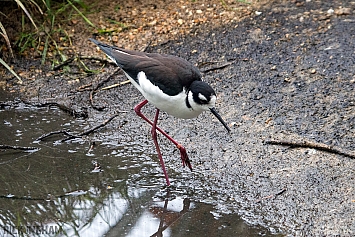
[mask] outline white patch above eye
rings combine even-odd
[[[200,93],[199,92],[198,97],[199,99],[203,101],[208,101],[206,97]]]

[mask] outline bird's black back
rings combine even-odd
[[[201,75],[198,69],[186,60],[175,56],[155,53],[147,53],[123,49],[114,46],[110,46],[97,41],[90,39],[92,41],[97,45],[124,71],[139,84],[137,76],[139,72],[144,72],[146,76],[151,82],[153,84],[157,86],[168,95],[173,96],[178,94],[182,91],[184,87],[188,89],[193,81],[201,81]]]

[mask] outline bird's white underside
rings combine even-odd
[[[147,78],[145,73],[143,71],[139,72],[137,77],[139,84],[134,80],[127,74],[126,75],[134,86],[135,86],[150,103],[159,109],[166,112],[171,115],[175,117],[180,118],[187,119],[196,117],[204,111],[209,109],[196,104],[193,100],[191,92],[187,95],[185,90],[178,94],[174,96],[170,96],[163,93],[161,89],[157,86],[153,85]],[[188,108],[186,105],[186,96],[190,97],[188,98],[189,102],[192,108]]]

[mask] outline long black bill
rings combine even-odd
[[[223,125],[227,130],[229,132],[231,131],[227,124],[225,122],[215,109],[216,108],[210,108],[210,110],[217,118]]]

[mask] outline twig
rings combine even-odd
[[[74,56],[66,60],[60,64],[54,67],[53,70],[54,71],[58,70],[74,61],[78,59],[94,60],[102,62],[106,64],[111,64],[116,65],[115,63],[110,60],[102,58],[90,56]]]
[[[92,107],[93,108],[99,111],[101,111],[107,107],[101,106],[103,107],[99,107],[95,105],[94,106],[93,97],[94,95],[99,88],[110,80],[114,74],[116,74],[120,69],[121,68],[117,68],[116,70],[105,79],[97,84],[90,92],[89,98],[90,104]]]
[[[95,141],[93,141],[90,146],[87,152],[86,151],[87,154],[91,152],[94,148],[96,144]]]
[[[76,118],[84,118],[84,119],[88,117],[88,115],[87,111],[77,111],[62,104],[57,103],[55,102],[37,103],[33,103],[25,101],[21,101],[24,103],[32,106],[39,107],[49,107],[54,106],[67,113],[75,117]]]
[[[0,108],[3,109],[6,107],[10,107],[14,105],[13,104],[12,102],[0,102]]]
[[[280,141],[269,140],[265,141],[265,144],[275,145],[288,146],[291,148],[295,148],[299,147],[304,148],[308,148],[315,149],[328,152],[334,154],[342,155],[350,158],[355,159],[355,155],[353,152],[349,152],[342,149],[334,146],[330,146],[322,143],[317,143],[305,141],[300,142],[288,141]]]
[[[232,62],[228,62],[218,66],[213,67],[203,70],[201,70],[202,73],[206,73],[212,71],[221,69],[225,68],[230,65],[234,63],[236,61],[230,61]]]
[[[93,60],[99,61],[104,63],[114,65],[116,66],[116,63],[115,63],[111,60],[104,58],[89,56],[79,56],[78,58],[80,59]]]
[[[115,84],[102,88],[101,89],[101,90],[105,90],[115,88],[126,84],[130,83],[130,80],[128,80]]]
[[[67,65],[73,61],[74,61],[76,57],[71,57],[73,58],[70,58],[66,60],[60,64],[54,67],[53,70],[54,71],[58,70],[63,67]]]
[[[88,83],[90,84],[83,85],[77,88],[77,91],[80,92],[89,90],[93,90],[90,88],[92,87],[92,83]]]
[[[274,194],[271,194],[271,195],[260,198],[255,201],[257,203],[263,200],[272,198],[280,195],[284,193],[287,189],[285,188],[283,189],[278,192]]]
[[[86,131],[79,134],[78,136],[83,136],[88,135],[98,129],[105,126],[116,117],[120,114],[119,113],[126,113],[128,111],[118,111],[120,112],[112,116],[104,121],[100,124]]]
[[[31,150],[39,150],[39,148],[35,147],[24,147],[18,146],[4,145],[0,145],[0,149],[5,149],[20,150],[26,150],[24,151]]]
[[[152,41],[150,41],[144,46],[146,47],[141,48],[140,51],[145,52],[146,52],[146,51],[151,44]]]
[[[10,195],[0,195],[0,199],[6,199],[19,200],[36,201],[51,201],[55,198],[62,198],[67,196],[71,194],[69,193],[64,193],[66,194],[58,195],[54,195],[48,194],[47,198],[35,198],[28,196],[23,196],[21,197],[9,194]],[[87,192],[82,192],[82,194],[85,194]],[[80,190],[77,191],[80,192]],[[75,190],[74,192],[76,192]]]
[[[59,134],[63,134],[67,136],[71,139],[78,138],[80,138],[80,136],[74,135],[65,130],[62,130],[58,131],[54,131],[43,135],[36,139],[36,141],[42,141],[51,136]]]
[[[105,106],[101,106],[99,107],[95,105],[94,104],[93,100],[93,96],[95,93],[95,91],[93,90],[91,90],[89,96],[90,105],[91,105],[93,109],[100,111],[102,111],[106,108]]]
[[[109,81],[117,72],[121,70],[120,68],[117,68],[114,72],[109,75],[106,79],[98,83],[96,86],[93,90],[96,91],[103,85]]]
[[[44,107],[49,107],[54,106],[67,113],[75,117],[76,118],[84,118],[84,119],[88,117],[88,115],[87,111],[83,110],[84,111],[77,111],[62,104],[60,104],[55,102],[35,103],[23,100],[17,100],[19,101],[11,102],[0,102],[0,108],[11,107],[15,107],[17,106],[21,103],[32,106],[41,108]]]
[[[198,62],[197,65],[198,68],[202,68],[208,66],[208,65],[212,65],[217,64],[222,62],[220,61],[204,61],[202,62]]]
[[[59,141],[61,142],[64,142],[72,139],[79,138],[84,137],[82,136],[88,135],[92,133],[98,129],[105,126],[116,117],[121,113],[124,113],[128,111],[119,111],[118,113],[105,120],[105,121],[98,125],[92,128],[77,135],[72,134],[65,130],[55,131],[45,134],[36,139],[36,141],[42,141],[46,139],[51,136],[59,134],[63,134],[69,137],[66,138]],[[126,123],[125,121],[123,125]]]
[[[0,198],[3,199],[21,200],[36,201],[44,201],[47,199],[39,198],[35,198],[29,197],[23,196],[25,197],[20,197],[12,195],[0,195]]]

